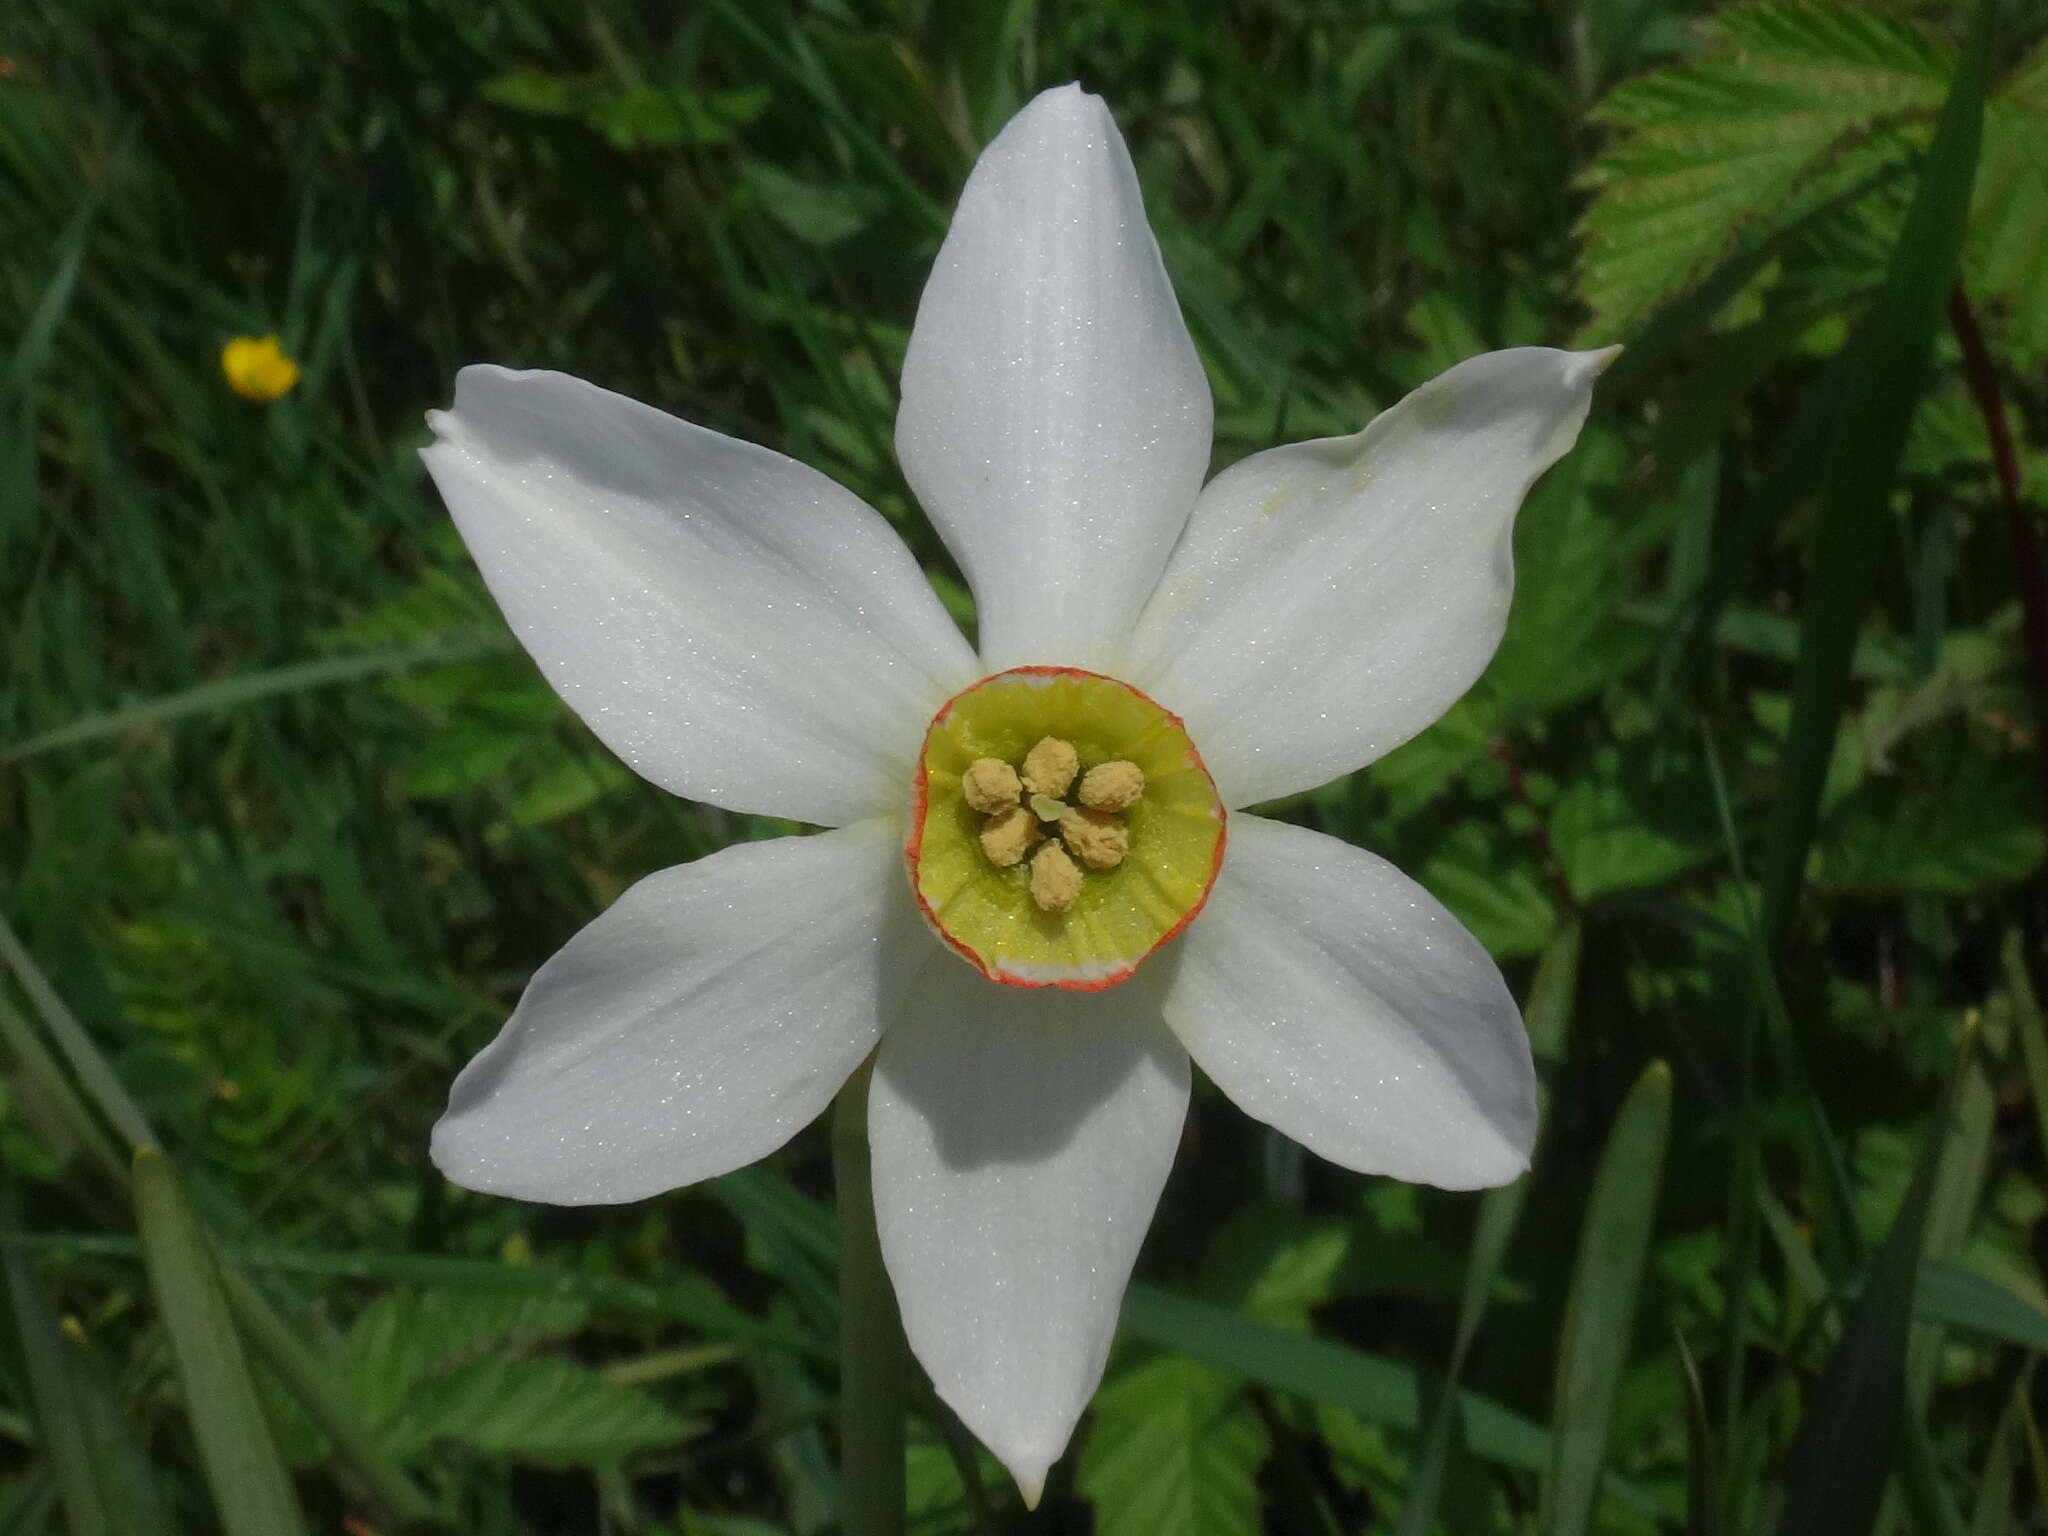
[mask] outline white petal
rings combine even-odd
[[[1408,396],[1357,434],[1261,452],[1230,468],[1207,487],[1132,640],[1129,680],[1182,716],[1231,807],[1315,787],[1389,752],[1437,718],[1474,682],[1499,643],[1512,593],[1512,520],[1532,480],[1571,447],[1587,413],[1592,382],[1611,355],[1527,348],[1467,360]]]
[[[1188,1059],[1158,1019],[1156,999],[1132,986],[1095,994],[1001,987],[954,962],[930,968],[884,1039],[870,1093],[870,1124],[878,1231],[912,1348],[943,1398],[1034,1499],[1101,1376],[1127,1281],[1176,1150],[1188,1098]]]
[[[1161,966],[1166,1019],[1201,1068],[1243,1109],[1328,1160],[1351,1169],[1461,1190],[1502,1184],[1526,1169],[1536,1129],[1535,1083],[1530,1050],[1517,1007],[1486,950],[1434,898],[1384,860],[1324,835],[1242,813],[1232,819],[1228,853],[1208,905]]]
[[[1000,132],[973,169],[923,295],[905,363],[896,445],[906,476],[973,585],[979,606],[981,655],[989,672],[1035,662],[1116,671],[1125,639],[1191,509],[1209,460],[1211,395],[1148,226],[1129,153],[1104,103],[1070,85],[1040,94]]]
[[[471,367],[460,372],[454,409],[429,417],[441,439],[422,454],[506,618],[557,691],[631,768],[677,794],[730,807],[835,826],[900,806],[920,737],[940,702],[978,675],[971,651],[938,604],[911,556],[877,513],[820,473],[774,452],[720,435],[563,374]]]
[[[641,880],[539,970],[501,1034],[459,1075],[432,1141],[432,1159],[451,1180],[470,1189],[559,1204],[628,1202],[730,1171],[772,1152],[819,1113],[874,1045],[910,974],[927,959],[957,967],[923,931],[908,897],[894,824],[877,820],[815,836],[742,844]]]

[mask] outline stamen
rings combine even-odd
[[[1181,931],[1207,898],[1223,856],[1226,811],[1183,723],[1137,690],[1104,675],[1037,665],[991,675],[948,700],[932,718],[916,765],[904,851],[919,911],[951,949],[991,980],[1007,985],[1093,991],[1122,983],[1151,954]]]
[[[998,868],[1010,868],[1021,862],[1030,848],[1045,838],[1037,819],[1022,806],[1013,804],[988,817],[979,836],[981,846],[990,863]]]
[[[1063,913],[1071,907],[1080,894],[1083,876],[1080,869],[1057,842],[1049,842],[1032,857],[1030,891],[1034,902],[1041,911]]]
[[[1112,869],[1122,862],[1130,847],[1128,828],[1115,813],[1082,808],[1068,811],[1059,821],[1060,834],[1071,853],[1090,868],[1100,870]]]
[[[981,758],[971,764],[962,778],[962,794],[967,804],[976,811],[992,815],[1018,804],[1021,790],[1019,776],[1011,765],[998,759]]]
[[[1021,774],[1022,787],[1029,793],[1046,795],[1057,799],[1064,796],[1078,774],[1079,762],[1076,750],[1069,742],[1047,735],[1031,749],[1024,761]]]
[[[1135,763],[1123,759],[1100,764],[1089,770],[1082,780],[1078,797],[1083,807],[1106,812],[1122,812],[1137,802],[1144,790],[1144,775]]]

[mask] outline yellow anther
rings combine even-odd
[[[1023,789],[1032,794],[1042,794],[1057,799],[1064,796],[1079,770],[1078,754],[1071,744],[1058,738],[1048,736],[1041,739],[1028,753],[1023,764],[1021,776]]]
[[[1113,813],[1082,808],[1071,810],[1059,820],[1059,831],[1069,851],[1084,864],[1091,868],[1101,870],[1113,868],[1122,861],[1129,850],[1129,833],[1122,821]]]
[[[991,864],[999,868],[1009,868],[1021,862],[1027,851],[1044,837],[1036,817],[1021,806],[1013,804],[988,817],[979,836],[982,849]]]
[[[1018,804],[1020,797],[1020,781],[1016,770],[1008,763],[992,758],[981,758],[973,762],[962,777],[962,794],[968,805],[976,811],[991,815]]]
[[[1120,760],[1103,763],[1089,770],[1082,780],[1078,796],[1081,804],[1090,809],[1108,812],[1122,812],[1137,802],[1144,790],[1144,775],[1134,762]]]
[[[1082,883],[1082,871],[1056,842],[1048,842],[1032,857],[1030,891],[1034,902],[1041,911],[1061,913],[1069,909],[1080,894]]]

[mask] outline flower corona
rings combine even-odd
[[[1129,979],[1143,960],[1185,928],[1205,903],[1224,858],[1227,816],[1216,786],[1182,721],[1137,689],[1113,678],[1075,668],[1028,666],[994,674],[945,702],[927,730],[913,777],[905,858],[920,913],[950,948],[991,980],[1014,986],[1099,991]]]

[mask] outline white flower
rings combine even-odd
[[[909,482],[975,588],[981,650],[968,647],[881,516],[813,469],[559,374],[468,367],[424,457],[498,603],[554,687],[629,766],[677,795],[835,830],[732,848],[644,879],[540,969],[501,1035],[460,1075],[432,1142],[437,1165],[465,1187],[554,1203],[631,1201],[735,1169],[783,1145],[879,1046],[869,1110],[878,1227],[910,1343],[941,1395],[1034,1496],[1100,1378],[1123,1292],[1181,1135],[1193,1059],[1243,1109],[1345,1168],[1462,1189],[1503,1183],[1526,1167],[1536,1122],[1532,1065],[1516,1007],[1485,950],[1425,891],[1371,853],[1289,826],[1231,809],[1309,788],[1375,760],[1432,722],[1472,683],[1497,645],[1510,601],[1510,524],[1528,485],[1573,443],[1604,355],[1517,348],[1464,362],[1351,435],[1255,454],[1207,484],[1211,396],[1148,227],[1128,152],[1102,102],[1070,86],[1038,96],[976,164],[924,293],[905,364],[896,444]],[[1130,855],[1116,870],[1060,856],[1070,912],[1025,895],[1034,868],[980,853],[961,771],[976,751],[1016,767],[1042,707],[1066,709],[1043,733],[1160,775],[1123,816]],[[981,776],[1044,813],[1010,829],[1055,847],[1067,778],[1035,798],[992,760]],[[1121,682],[1023,672],[967,695],[948,769],[933,716],[979,679],[1020,668],[1077,669]]]

